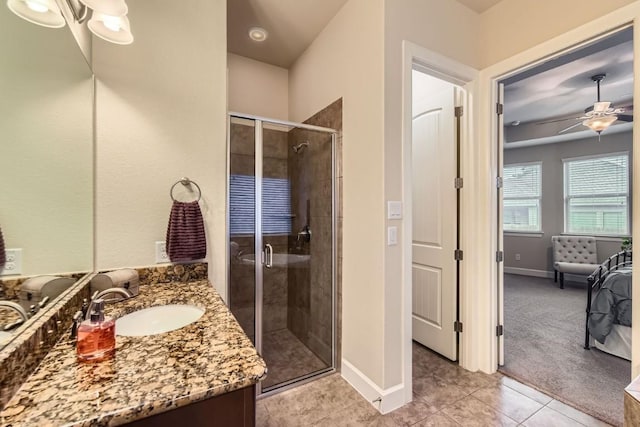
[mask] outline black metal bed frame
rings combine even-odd
[[[589,319],[592,300],[592,295],[594,291],[598,291],[610,273],[617,270],[622,267],[632,265],[632,250],[624,250],[611,256],[598,267],[587,279],[588,290],[586,312],[585,337],[584,349],[590,349],[589,340]]]

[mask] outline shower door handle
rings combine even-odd
[[[272,245],[268,244],[265,244],[265,267],[268,268],[272,268],[273,264],[273,249]]]

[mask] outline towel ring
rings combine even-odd
[[[179,180],[173,184],[170,190],[170,195],[171,199],[175,202],[178,201],[174,198],[173,193],[173,191],[177,184],[181,184],[185,186],[189,186],[192,184],[195,186],[198,192],[198,196],[196,200],[195,199],[196,202],[200,201],[201,197],[201,190],[198,184],[195,182],[186,177],[184,177]]]

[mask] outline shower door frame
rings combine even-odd
[[[227,281],[226,286],[227,304],[230,308],[231,290],[231,258],[229,249],[231,240],[230,225],[230,187],[231,165],[231,123],[233,118],[248,120],[252,120],[254,124],[254,150],[255,208],[254,241],[255,271],[254,332],[255,346],[258,352],[262,357],[263,286],[264,252],[262,226],[262,192],[263,170],[263,124],[265,123],[322,132],[331,134],[331,181],[332,189],[331,241],[332,249],[331,258],[332,264],[331,281],[332,296],[331,305],[332,316],[331,341],[331,366],[277,384],[270,390],[264,392],[261,381],[256,384],[256,393],[258,397],[264,397],[281,392],[321,377],[336,372],[337,336],[337,210],[338,195],[336,183],[336,148],[337,130],[329,128],[269,118],[262,116],[233,112],[229,112],[227,119],[227,157],[226,208],[226,253]],[[258,266],[258,259],[262,260]]]

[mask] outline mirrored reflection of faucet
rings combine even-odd
[[[2,328],[6,331],[13,329],[27,321],[29,317],[28,313],[24,309],[20,304],[10,301],[0,300],[0,307],[6,307],[15,311],[20,315],[21,319],[6,325]]]

